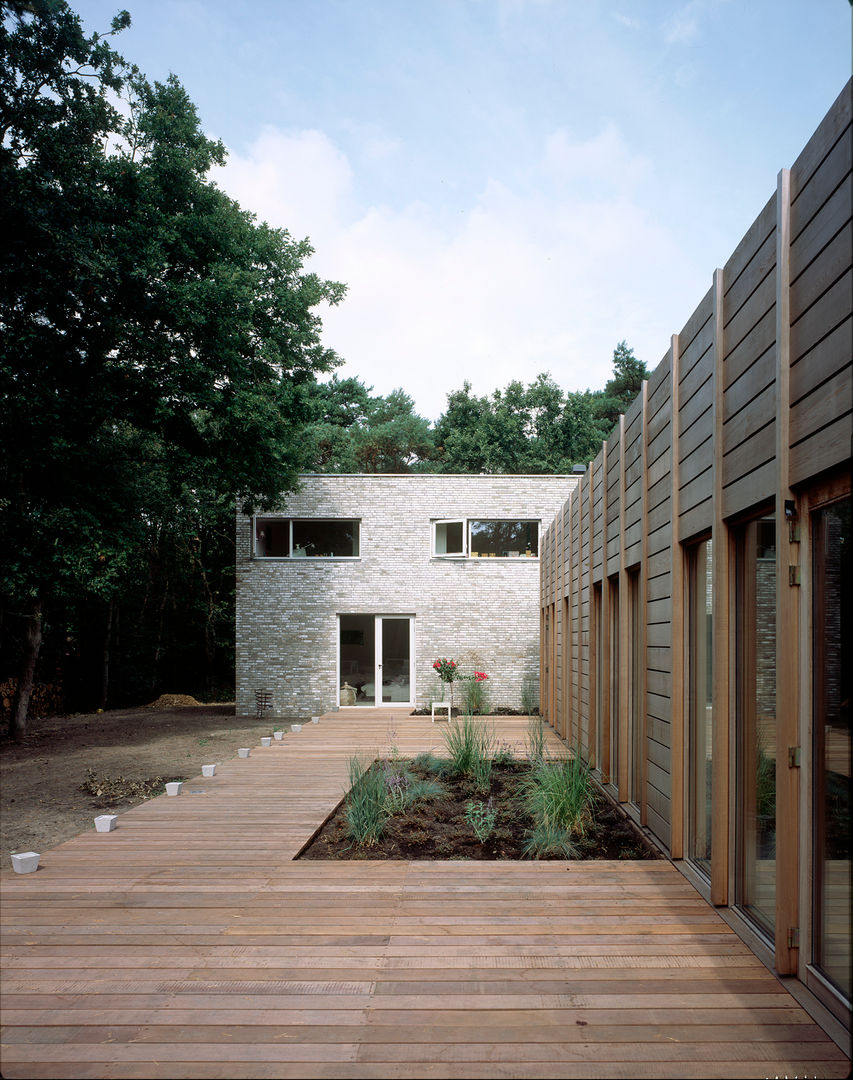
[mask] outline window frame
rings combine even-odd
[[[533,524],[536,528],[536,553],[529,556],[521,554],[512,557],[496,556],[500,562],[517,560],[528,561],[540,560],[542,518],[492,517],[482,515],[468,515],[437,519],[431,519],[431,558],[444,560],[448,559],[463,560],[485,560],[494,556],[472,555],[471,532],[472,522],[500,522]],[[462,552],[437,552],[436,547],[437,526],[453,524],[462,526]]]
[[[252,521],[251,558],[265,561],[300,562],[358,561],[361,557],[361,518],[303,517],[277,517],[269,515],[254,515]],[[351,523],[355,526],[354,543],[357,549],[357,554],[351,555],[294,555],[294,523],[304,523],[317,524],[325,522],[334,523]],[[259,523],[267,521],[288,526],[288,553],[283,555],[267,555],[259,551],[258,536]]]

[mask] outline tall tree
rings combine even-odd
[[[176,78],[152,84],[120,58],[106,38],[130,24],[126,11],[115,17],[109,35],[86,35],[64,0],[2,0],[0,31],[0,279],[0,485],[2,588],[5,609],[25,616],[27,645],[12,730],[22,732],[46,609],[76,596],[96,596],[109,606],[134,566],[147,528],[159,512],[176,517],[194,491],[266,505],[295,482],[303,451],[297,434],[308,417],[307,394],[316,372],[329,371],[338,359],[321,344],[317,304],[341,300],[343,287],[302,271],[311,245],[259,223],[206,179],[210,167],[224,160],[223,146],[203,136],[194,107]]]
[[[617,422],[620,414],[624,413],[640,392],[643,381],[649,377],[645,362],[638,360],[631,349],[624,340],[617,344],[613,354],[613,376],[607,383],[598,400],[596,408],[597,416],[606,437]]]

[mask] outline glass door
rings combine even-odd
[[[813,735],[814,782],[813,795],[814,877],[812,956],[814,965],[849,1004],[851,996],[851,785],[850,657],[853,653],[851,603],[853,576],[851,572],[851,501],[849,497],[812,513],[813,559],[813,657],[814,714]]]
[[[750,522],[739,535],[737,574],[738,776],[738,905],[772,941],[775,929],[776,863],[776,558],[775,518],[769,517]]]
[[[358,706],[375,706],[383,704],[412,705],[412,618],[405,616],[382,616],[358,614],[341,614],[339,618],[339,688],[346,693],[347,686],[355,691],[354,704]]]

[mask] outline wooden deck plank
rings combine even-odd
[[[2,874],[3,1076],[10,1077],[476,1077],[496,1072],[508,1077],[848,1075],[849,1061],[670,863],[660,862],[294,862],[292,858],[341,799],[351,754],[387,754],[390,730],[401,755],[442,750],[439,724],[382,710],[333,714],[274,745],[222,763],[215,778],[191,779],[179,799],[164,796],[123,813],[113,834],[86,833],[44,854],[35,875]],[[528,722],[503,717],[495,723],[499,738],[523,749]]]

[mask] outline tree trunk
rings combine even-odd
[[[42,598],[39,596],[32,601],[31,612],[27,619],[26,640],[23,664],[18,683],[10,726],[10,735],[16,739],[22,738],[26,731],[29,704],[34,682],[34,675],[42,641]]]
[[[109,681],[110,651],[115,602],[112,596],[108,603],[107,616],[102,657],[102,674],[100,698],[100,708],[106,710],[109,691]]]

